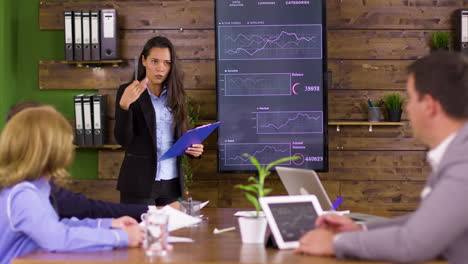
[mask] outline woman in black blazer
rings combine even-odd
[[[167,38],[158,36],[148,40],[141,53],[138,63],[138,79],[131,83],[120,86],[116,100],[115,128],[114,132],[117,140],[125,149],[125,157],[120,172],[117,188],[120,192],[120,199],[122,203],[157,205],[165,205],[175,201],[182,196],[184,180],[183,171],[180,164],[180,157],[159,161],[159,157],[182,135],[188,130],[188,117],[187,108],[185,104],[186,96],[178,69],[175,52],[172,44]],[[203,144],[194,144],[186,150],[186,154],[198,158],[203,152]]]

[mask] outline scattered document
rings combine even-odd
[[[200,223],[202,220],[184,213],[167,205],[161,209],[158,210],[163,210],[165,213],[169,215],[169,226],[168,228],[170,232],[185,227]]]
[[[235,213],[234,216],[247,217],[256,217],[257,212],[255,211],[239,211]],[[259,214],[260,217],[264,217],[264,215],[263,211],[260,211]]]
[[[206,201],[200,204],[200,210],[206,206],[209,202],[209,201],[210,200]]]
[[[194,241],[194,240],[190,238],[184,237],[169,236],[168,239],[168,243],[193,243]]]
[[[152,210],[156,210],[161,211],[165,213],[169,216],[169,224],[168,226],[169,232],[185,227],[186,227],[200,223],[202,219],[195,217],[193,217],[172,207],[168,205],[167,205],[160,209],[154,209],[157,207],[153,206],[148,206],[150,211]],[[139,224],[144,227],[144,221]]]
[[[323,214],[331,213],[341,215],[346,215],[350,214],[350,210],[345,210],[341,211],[323,211]]]

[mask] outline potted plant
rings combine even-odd
[[[186,155],[181,155],[181,165],[183,170],[184,176],[184,192],[183,196],[187,199],[191,199],[190,188],[193,183],[194,167],[193,169],[191,159]],[[194,128],[199,120],[200,116],[200,105],[194,106],[192,103],[192,99],[190,96],[186,96],[186,101],[188,116],[189,127],[190,129]]]
[[[251,217],[239,217],[239,225],[243,244],[244,243],[263,243],[267,225],[265,217],[260,215],[261,207],[259,202],[259,198],[268,195],[273,190],[269,188],[265,188],[265,179],[271,173],[270,171],[275,165],[300,158],[299,156],[288,157],[282,158],[272,162],[265,166],[261,165],[256,158],[248,154],[244,153],[243,156],[249,158],[251,163],[257,168],[258,173],[258,177],[249,176],[248,180],[249,184],[244,185],[240,184],[234,186],[234,187],[242,190],[248,201],[250,201],[254,206],[256,210],[256,214]]]
[[[405,102],[405,100],[401,97],[399,93],[396,92],[385,95],[384,100],[385,107],[386,107],[390,123],[391,122],[399,122],[401,121],[401,117],[403,106]]]
[[[434,32],[431,40],[432,48],[434,51],[441,50],[449,50],[450,33],[448,32]]]

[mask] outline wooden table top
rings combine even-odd
[[[144,250],[141,248],[123,249],[119,250],[79,253],[51,253],[40,250],[36,251],[15,260],[11,263],[18,264],[45,263],[77,263],[87,264],[107,262],[118,263],[137,263],[148,262],[183,263],[205,264],[222,263],[274,263],[317,264],[346,263],[350,264],[355,263],[385,263],[379,262],[339,261],[333,258],[313,257],[295,254],[292,250],[288,250],[266,249],[263,245],[249,244],[242,244],[238,227],[237,218],[233,216],[236,209],[214,208],[202,209],[202,213],[209,218],[197,226],[185,228],[172,232],[171,235],[175,236],[190,237],[196,241],[193,243],[182,243],[174,244],[174,250],[163,257],[158,257],[151,259],[145,256]],[[213,230],[216,226],[217,229],[235,226],[237,230],[219,234],[213,234]],[[427,262],[428,264],[447,263],[442,261]]]

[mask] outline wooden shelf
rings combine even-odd
[[[97,149],[114,150],[118,150],[122,149],[122,146],[117,144],[113,145],[109,145],[93,146],[74,146],[78,149]]]
[[[369,132],[373,132],[373,126],[403,126],[407,124],[407,122],[378,122],[358,121],[331,121],[327,123],[329,124],[327,125],[332,126],[336,125],[336,130],[340,132],[340,126],[369,126]]]
[[[66,64],[72,65],[76,65],[76,67],[80,68],[84,66],[88,66],[95,67],[100,66],[104,64],[111,64],[113,68],[114,67],[118,67],[125,61],[123,60],[100,60],[98,61],[61,61],[61,63]]]

